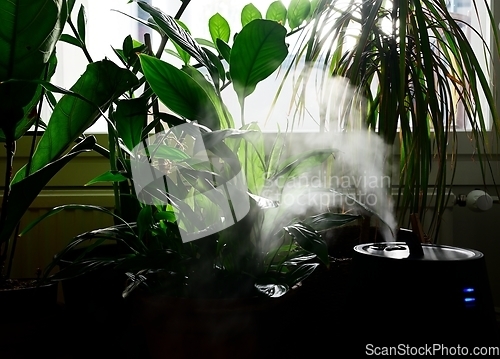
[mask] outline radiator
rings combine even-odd
[[[74,236],[83,232],[113,224],[113,218],[100,212],[91,210],[66,210],[47,218],[41,222],[27,234],[17,240],[16,250],[12,265],[11,278],[36,277],[37,268],[43,270],[50,263],[54,255],[60,251]],[[113,192],[108,190],[45,190],[37,197],[22,219],[20,225],[21,230],[28,224],[49,211],[53,207],[72,203],[97,205],[113,209]]]

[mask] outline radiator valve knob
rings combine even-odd
[[[473,190],[467,195],[466,200],[466,206],[473,211],[479,212],[483,212],[489,210],[493,204],[493,200],[491,196],[484,191],[480,190]]]

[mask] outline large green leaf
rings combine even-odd
[[[234,88],[238,96],[240,103],[255,90],[257,84],[273,73],[281,64],[288,54],[288,49],[285,43],[286,29],[275,21],[258,19],[251,22],[244,27],[236,38],[230,56],[230,73]]]
[[[67,19],[67,6],[65,0],[12,0],[10,1],[0,1],[0,82],[10,79],[27,80],[35,80],[43,77],[44,70]],[[33,98],[37,89],[37,83],[27,82],[10,82],[0,84],[0,108],[3,114],[0,123],[0,128],[12,135],[16,122],[23,118],[23,109]]]
[[[109,105],[114,100],[137,83],[137,79],[130,71],[120,68],[110,60],[103,60],[88,65],[85,72],[70,89],[80,97],[69,94],[64,95],[57,104],[51,116],[47,127],[33,155],[30,172],[37,171],[62,155],[67,149],[90,125],[94,123],[101,114]],[[26,170],[24,166],[13,179],[13,184],[25,177]]]
[[[25,134],[32,126],[38,117],[38,111],[36,107],[38,104],[43,93],[43,85],[38,85],[37,89],[33,97],[29,103],[23,108],[24,115],[22,119],[16,124],[14,131],[14,140],[17,140]],[[57,63],[56,51],[53,51],[50,59],[47,64],[47,81],[51,78],[55,72]],[[0,128],[0,141],[5,141],[6,139],[5,135]]]
[[[186,118],[192,121],[197,121],[201,124],[213,129],[218,129],[220,126],[217,110],[212,100],[205,90],[191,76],[171,65],[163,61],[147,55],[140,55],[140,59],[143,71],[146,78],[151,87],[161,101],[171,110],[177,114]]]
[[[220,128],[218,127],[230,128],[234,127],[234,123],[231,115],[227,108],[223,102],[220,95],[215,89],[212,83],[209,82],[204,75],[192,66],[184,66],[182,70],[192,77],[203,89],[207,94],[214,106],[218,114],[219,122],[212,125],[215,127],[209,127],[214,130]],[[218,57],[215,54],[211,54],[216,58]],[[207,53],[211,53],[208,50]],[[222,63],[221,68],[223,69]]]
[[[72,159],[79,154],[85,152],[92,150],[96,142],[94,137],[90,136],[75,146],[68,154],[17,182],[12,184],[9,197],[9,210],[5,221],[5,225],[1,228],[0,237],[0,244],[8,240],[17,224],[31,204],[48,182]]]

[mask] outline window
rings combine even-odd
[[[477,2],[478,10],[482,18],[475,17],[476,11],[475,13],[474,5],[471,0],[448,0],[447,6],[453,17],[458,20],[466,24],[470,24],[473,28],[478,30],[485,38],[489,40],[489,29],[484,25],[488,20],[485,5],[480,1]],[[474,33],[470,27],[464,25],[463,28],[473,48],[477,54],[482,54],[484,51],[481,46],[481,42],[478,38],[478,35]],[[471,130],[470,122],[464,112],[463,105],[459,103],[457,110],[458,110],[457,119],[457,128],[460,130]],[[478,56],[480,62],[481,62],[483,69],[491,68],[492,67],[491,63],[487,63],[484,56]],[[486,101],[484,94],[482,95],[482,102]],[[491,121],[489,121],[487,125],[491,128]]]
[[[145,14],[141,12],[136,4],[127,4],[125,0],[116,0],[96,1],[82,0],[76,2],[74,14],[82,3],[85,7],[88,21],[87,26],[87,44],[91,55],[95,61],[106,57],[117,59],[110,46],[120,48],[125,35],[131,34],[135,39],[142,39],[144,31],[152,31],[124,14],[144,18]],[[247,109],[252,109],[251,113],[247,113],[248,121],[258,121],[265,131],[276,131],[278,127],[284,131],[297,108],[290,107],[290,100],[292,83],[286,83],[284,90],[272,112],[269,112],[284,71],[258,85],[257,91],[247,99]],[[218,12],[228,20],[233,34],[240,28],[240,10],[250,1],[264,14],[271,0],[248,0],[248,2],[237,2],[229,0],[204,0],[190,3],[182,17],[194,37],[208,38],[208,18]],[[59,43],[57,50],[61,59],[59,67],[53,79],[56,84],[68,88],[75,82],[86,66],[86,60],[80,49],[65,43]],[[471,0],[448,0],[447,5],[457,19],[471,24],[478,29],[487,22],[484,5],[479,6],[479,12],[485,19],[476,19]],[[302,131],[317,131],[319,127],[318,121],[320,108],[316,106],[318,94],[313,80],[311,82],[307,100],[310,105],[304,112],[305,121],[295,129]],[[175,1],[147,0],[153,5],[172,15],[176,13],[181,2]],[[227,89],[224,95],[230,110],[237,122],[239,117],[239,106],[235,95],[231,89]],[[345,94],[345,87],[334,85],[331,101],[339,101]],[[105,121],[99,121],[88,131],[97,133],[106,132],[107,127]],[[471,43],[482,53],[479,41],[474,39],[474,33],[469,30]],[[468,122],[463,114],[460,123],[463,129]],[[291,51],[296,37],[288,39]],[[153,33],[153,45],[160,40]],[[287,6],[291,0],[281,0]],[[484,62],[484,68],[491,65]],[[487,30],[480,30],[483,34]]]

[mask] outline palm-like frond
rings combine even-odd
[[[488,70],[481,65],[492,57],[486,37],[449,11],[444,1],[436,0],[409,1],[361,0],[339,1],[324,1],[323,10],[312,19],[297,56],[307,64],[305,74],[314,66],[324,70],[323,78],[317,82],[321,96],[327,96],[328,80],[335,76],[346,77],[355,89],[355,95],[351,100],[351,106],[359,104],[362,98],[366,100],[366,110],[362,115],[367,128],[379,134],[399,154],[400,163],[398,208],[402,219],[409,212],[419,213],[422,219],[429,200],[427,192],[434,189],[434,212],[429,231],[436,235],[448,196],[446,187],[453,182],[455,166],[449,166],[455,157],[457,131],[467,128],[476,144],[476,153],[484,165],[488,163],[486,136],[490,115],[493,120],[493,130],[498,134],[497,112],[490,84]],[[294,86],[294,97],[299,99],[299,107],[304,105],[304,90],[308,75],[301,75],[300,86]],[[494,41],[498,46],[498,37],[489,4],[484,4]],[[329,129],[328,111],[320,109],[320,131]],[[341,130],[348,130],[348,111],[342,114]],[[467,33],[471,33],[482,49],[479,53],[472,45]],[[472,12],[479,13],[478,6],[485,1],[472,0]],[[457,114],[459,106],[464,114],[466,124],[461,124]],[[487,166],[482,166],[484,179]],[[392,163],[388,163],[387,172],[391,170]]]

